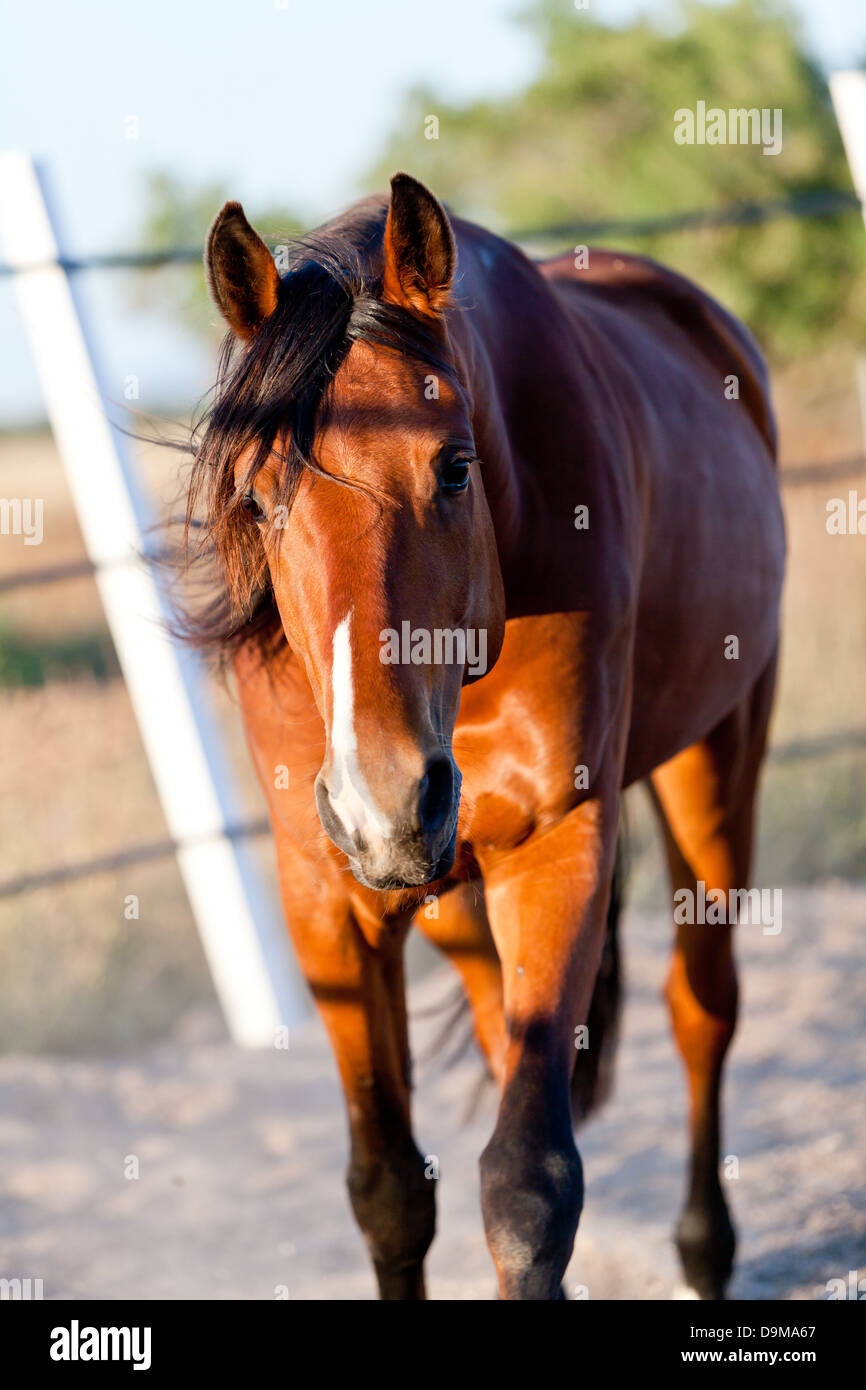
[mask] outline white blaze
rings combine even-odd
[[[354,722],[354,698],[350,628],[352,612],[351,608],[334,632],[332,666],[331,768],[331,807],[350,835],[360,829],[369,841],[371,831],[383,839],[388,836],[389,824],[377,809],[359,767]]]

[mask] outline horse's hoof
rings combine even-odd
[[[701,1301],[724,1301],[726,1296],[725,1291],[725,1283],[708,1280],[702,1282],[700,1287],[684,1284],[677,1286],[671,1296],[674,1301],[696,1300]]]

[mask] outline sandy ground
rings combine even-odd
[[[281,1285],[292,1299],[366,1299],[373,1295],[371,1274],[342,1189],[345,1139],[341,1101],[327,1044],[315,1020],[294,1033],[289,1051],[244,1054],[226,1042],[219,1019],[207,1011],[189,1015],[174,1039],[128,1060],[8,1056],[0,1062],[0,1276],[43,1278],[45,1298],[273,1298]],[[863,928],[866,924],[866,889],[831,883],[816,889],[785,889],[783,931],[774,937],[746,925],[740,929],[745,1008],[729,1077],[725,1153],[739,1160],[739,1176],[727,1184],[742,1242],[732,1295],[742,1299],[827,1297],[825,1283],[866,1265]],[[659,917],[629,913],[625,926],[628,998],[615,1097],[581,1137],[589,1194],[567,1285],[585,1285],[590,1298],[669,1298],[679,1281],[669,1236],[684,1178],[683,1089],[659,994],[668,941],[668,925]],[[477,1060],[469,1054],[449,1070],[418,1064],[415,1128],[421,1147],[439,1161],[439,1234],[428,1263],[430,1295],[439,1299],[490,1299],[495,1288],[478,1212],[477,1158],[491,1129],[494,1100],[488,1088],[468,1120],[465,1113],[479,1076]],[[415,988],[415,1009],[451,994],[451,976],[437,971]],[[419,1052],[435,1023],[424,1018],[415,1026]],[[138,1158],[138,1179],[123,1176],[130,1155]]]

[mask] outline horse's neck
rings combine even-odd
[[[449,328],[459,367],[472,399],[473,428],[506,584],[511,573],[519,587],[525,580],[526,566],[544,562],[544,537],[549,534],[556,502],[535,472],[544,453],[544,441],[556,438],[557,422],[544,417],[544,376],[551,370],[563,371],[561,362],[551,360],[550,317],[557,312],[553,295],[531,266],[510,247],[491,236],[492,248],[473,237],[466,256],[461,245],[460,306],[452,314]],[[490,271],[494,257],[516,258],[506,267],[513,275],[509,294],[491,288]],[[538,398],[533,400],[532,382],[538,382]],[[517,393],[512,384],[516,379],[521,383]]]
[[[525,511],[524,484],[513,447],[493,363],[483,341],[472,333],[463,353],[461,367],[472,401],[472,424],[477,451],[482,464],[482,475],[502,563],[506,566],[520,547]]]

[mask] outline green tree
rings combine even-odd
[[[642,20],[626,28],[608,28],[567,0],[537,0],[520,18],[536,36],[542,58],[537,76],[525,90],[500,99],[453,105],[428,88],[409,92],[398,126],[372,176],[377,187],[401,167],[426,181],[459,212],[505,231],[535,232],[551,226],[573,226],[573,242],[582,243],[581,224],[603,219],[626,219],[791,197],[829,188],[850,190],[850,177],[823,75],[804,51],[795,19],[783,5],[769,0],[735,0],[726,6],[684,2],[673,30]],[[777,361],[801,355],[830,338],[862,346],[866,316],[866,237],[857,211],[834,215],[639,237],[617,236],[598,239],[653,256],[691,275],[743,317]],[[783,148],[777,156],[764,155],[759,145],[685,145],[674,142],[675,111],[706,107],[782,109]],[[430,115],[438,117],[438,138],[430,138]],[[569,242],[560,236],[545,249],[563,249]]]

